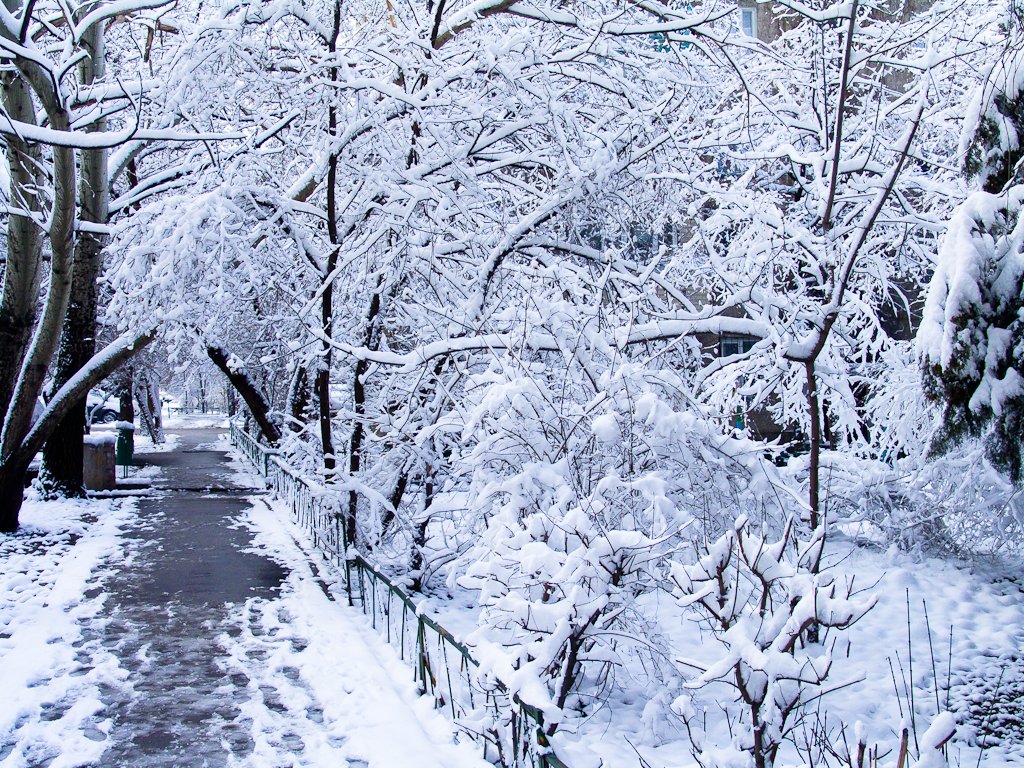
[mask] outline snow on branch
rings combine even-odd
[[[29,124],[13,119],[5,113],[0,124],[0,134],[49,145],[83,149],[106,149],[118,146],[132,140],[181,142],[204,141],[219,141],[243,139],[245,134],[238,132],[215,132],[183,133],[173,130],[165,129],[129,128],[118,131],[87,132],[58,130]]]

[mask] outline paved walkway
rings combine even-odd
[[[125,562],[115,565],[104,586],[107,593],[102,616],[83,626],[85,643],[97,642],[115,657],[127,684],[102,690],[99,730],[93,737],[106,745],[97,761],[59,760],[52,765],[96,765],[120,768],[242,766],[252,768],[483,768],[476,745],[453,743],[453,726],[416,693],[411,672],[367,625],[361,614],[330,595],[332,574],[321,573],[298,541],[301,537],[252,477],[232,466],[221,429],[179,430],[176,451],[136,455],[141,463],[160,467],[155,494],[138,502],[138,516],[125,534]]]
[[[109,585],[110,621],[105,630],[105,644],[113,650],[129,673],[135,696],[114,703],[109,712],[112,717],[111,746],[103,756],[103,766],[223,766],[227,753],[241,758],[253,749],[248,725],[240,716],[238,704],[249,697],[245,675],[227,671],[220,662],[223,652],[221,634],[239,630],[230,623],[231,608],[251,598],[274,598],[286,574],[282,567],[263,556],[244,551],[250,544],[252,535],[234,523],[250,504],[245,495],[254,491],[231,480],[225,451],[206,448],[224,431],[204,429],[179,432],[180,446],[173,452],[139,455],[140,463],[162,467],[161,475],[154,485],[169,490],[164,494],[139,501],[139,525],[134,534],[135,560],[122,577]]]

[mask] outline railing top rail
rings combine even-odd
[[[320,494],[325,494],[331,491],[327,487],[301,474],[287,463],[281,456],[278,449],[266,446],[259,442],[258,438],[240,427],[235,421],[230,422],[231,428],[237,436],[247,441],[261,453],[267,457],[268,462],[275,464],[281,471]]]
[[[298,482],[306,486],[311,490],[321,495],[325,495],[334,492],[330,488],[300,473],[296,469],[292,467],[280,456],[278,451],[274,450],[268,457],[269,462],[275,465],[284,473],[290,476]]]
[[[376,579],[381,582],[428,626],[444,639],[456,650],[475,666],[479,666],[479,662],[473,657],[469,648],[448,630],[431,617],[421,612],[419,607],[405,591],[360,555],[356,554],[353,559],[357,562]]]
[[[277,449],[263,445],[256,436],[246,431],[238,425],[236,421],[233,420],[229,422],[230,428],[236,435],[248,441],[261,452],[271,455],[276,455],[280,453]]]

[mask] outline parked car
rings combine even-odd
[[[90,392],[86,402],[87,418],[90,423],[112,423],[118,420],[119,416],[119,411],[117,407],[112,407],[108,402],[112,399],[109,395],[105,397],[95,392]]]

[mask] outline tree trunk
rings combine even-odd
[[[165,440],[163,429],[162,410],[163,404],[161,398],[159,380],[154,376],[148,376],[147,381],[146,392],[150,410],[155,428],[159,436],[159,442],[163,443]]]
[[[56,392],[44,412],[18,444],[4,454],[0,462],[0,531],[9,532],[17,530],[19,513],[22,504],[25,474],[32,459],[69,409],[93,387],[153,341],[156,335],[156,329],[152,328],[134,336],[122,336],[98,354],[72,380]]]
[[[332,362],[332,349],[330,342],[333,332],[333,273],[337,263],[339,236],[336,205],[336,193],[338,157],[333,153],[328,161],[326,197],[328,237],[332,246],[325,268],[324,278],[327,282],[321,296],[321,325],[323,336],[321,355],[316,377],[316,391],[318,400],[319,420],[325,476],[328,480],[335,474],[336,462],[331,428],[330,377]],[[332,38],[328,47],[332,55],[336,50],[337,40],[340,29],[340,3],[335,6]],[[332,101],[328,115],[328,132],[333,137],[337,127],[336,109]],[[337,80],[337,67],[331,67],[330,78],[332,82]]]
[[[154,401],[153,391],[154,386],[148,374],[140,379],[136,376],[134,391],[135,397],[142,423],[146,430],[151,442],[155,445],[163,443],[164,439],[158,398]]]
[[[357,360],[354,368],[352,390],[354,416],[349,442],[349,474],[354,478],[361,469],[361,458],[364,435],[365,397],[365,385],[364,378],[370,366],[366,360]],[[376,349],[379,339],[379,319],[382,302],[381,283],[378,279],[377,288],[372,296],[366,315],[366,329],[364,343],[369,349]],[[358,491],[350,490],[348,498],[347,525],[354,535],[358,508]],[[404,491],[406,479],[403,471],[399,484],[402,490],[398,495],[399,499]],[[385,529],[390,521],[386,515],[383,527]]]
[[[820,517],[820,463],[821,441],[821,420],[820,407],[814,362],[806,362],[805,366],[806,380],[806,395],[808,403],[808,414],[810,422],[809,469],[809,505],[810,517],[809,521],[812,531],[818,528]]]
[[[289,388],[287,410],[289,417],[288,427],[293,432],[300,432],[303,426],[305,413],[310,403],[310,390],[308,380],[308,372],[305,366],[298,366],[293,377]]]
[[[7,137],[7,158],[10,174],[10,206],[25,211],[26,215],[10,214],[7,225],[7,260],[0,303],[0,360],[4,361],[5,370],[0,375],[0,419],[4,418],[10,405],[21,366],[35,322],[41,275],[42,230],[33,215],[42,220],[40,197],[33,191],[43,186],[41,175],[41,152],[38,145],[28,144],[14,137]],[[27,84],[17,72],[6,72],[1,75],[3,105],[11,117],[24,122],[35,123],[34,105]]]
[[[102,270],[102,252],[107,238],[95,233],[83,232],[77,237],[70,300],[64,319],[54,378],[54,390],[59,389],[90,360],[95,351],[98,288],[97,282]],[[84,398],[75,404],[54,431],[44,446],[41,479],[47,497],[84,495],[83,470],[83,436],[86,419],[86,402]],[[81,152],[81,176],[79,188],[80,216],[83,221],[106,225],[108,217],[107,149],[90,149]],[[80,66],[82,83],[89,85],[103,78],[105,71],[103,25],[95,24],[87,30],[82,41],[90,56]],[[93,131],[103,131],[106,126],[106,120],[99,120],[89,128]]]
[[[133,394],[133,371],[129,369],[127,375],[126,380],[119,385],[118,395],[119,403],[119,420],[128,423],[133,424],[135,419],[135,414]]]
[[[425,559],[424,552],[426,545],[427,533],[431,518],[431,507],[434,499],[435,477],[433,466],[428,462],[424,468],[424,504],[421,518],[416,524],[411,548],[412,554],[410,566],[412,577],[410,589],[417,592],[422,591],[424,584]]]
[[[272,445],[276,444],[280,441],[281,435],[280,429],[270,417],[270,407],[263,395],[239,366],[229,365],[230,355],[225,349],[211,345],[207,345],[207,353],[212,362],[221,370],[244,401],[257,424],[265,440]]]
[[[17,530],[19,523],[19,514],[23,503],[25,484],[25,477],[30,461],[21,461],[19,462],[0,465],[0,533],[11,533]]]
[[[31,429],[35,405],[54,354],[70,298],[74,255],[75,221],[77,209],[77,172],[75,151],[69,147],[54,145],[51,149],[53,194],[48,235],[50,247],[50,271],[48,287],[42,310],[21,366],[10,404],[5,415],[0,443],[0,461],[6,463],[13,452],[17,450]],[[18,67],[44,103],[51,128],[64,132],[70,128],[69,115],[50,88],[51,82],[35,63],[18,60]]]

